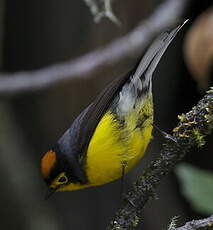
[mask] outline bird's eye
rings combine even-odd
[[[68,182],[68,178],[67,177],[63,175],[64,176],[61,176],[58,180],[59,183],[63,183],[63,184]]]

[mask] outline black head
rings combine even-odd
[[[60,145],[55,145],[50,151],[46,152],[41,161],[41,170],[44,180],[51,191],[51,192],[61,190],[72,190],[71,185],[72,184],[86,184],[87,182],[86,176],[83,168],[84,167],[79,164],[77,159],[72,155],[70,156],[69,157],[67,153],[63,153],[60,149]]]

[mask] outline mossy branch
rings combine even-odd
[[[213,215],[210,216],[210,217],[203,219],[197,220],[193,220],[189,222],[188,222],[183,226],[176,228],[173,229],[176,230],[192,230],[211,229],[213,228]]]
[[[167,175],[192,147],[199,147],[205,144],[205,137],[213,130],[213,87],[211,87],[209,91],[205,95],[192,110],[185,114],[178,116],[180,121],[177,127],[173,131],[171,138],[168,138],[163,146],[159,157],[150,163],[143,173],[133,185],[131,189],[127,194],[127,200],[124,205],[116,214],[107,229],[110,230],[128,230],[135,229],[140,222],[143,208],[147,202],[155,197],[155,190],[160,181]]]

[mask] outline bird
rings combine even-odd
[[[68,130],[59,139],[56,144],[45,153],[41,159],[41,174],[48,187],[47,199],[57,191],[70,191],[82,189],[94,186],[99,186],[113,181],[122,177],[139,162],[143,156],[152,137],[153,123],[152,75],[165,51],[178,32],[186,22],[185,21],[174,28],[159,35],[150,46],[145,54],[136,65],[135,67],[126,74],[113,80],[96,98],[93,102],[86,107],[73,122]]]

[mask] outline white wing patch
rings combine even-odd
[[[138,94],[142,89],[142,82],[140,78],[133,75],[130,79],[130,82],[125,84],[119,94],[119,98],[118,103],[116,110],[117,114],[121,116],[125,116],[129,111],[133,110],[135,105],[138,98]]]

